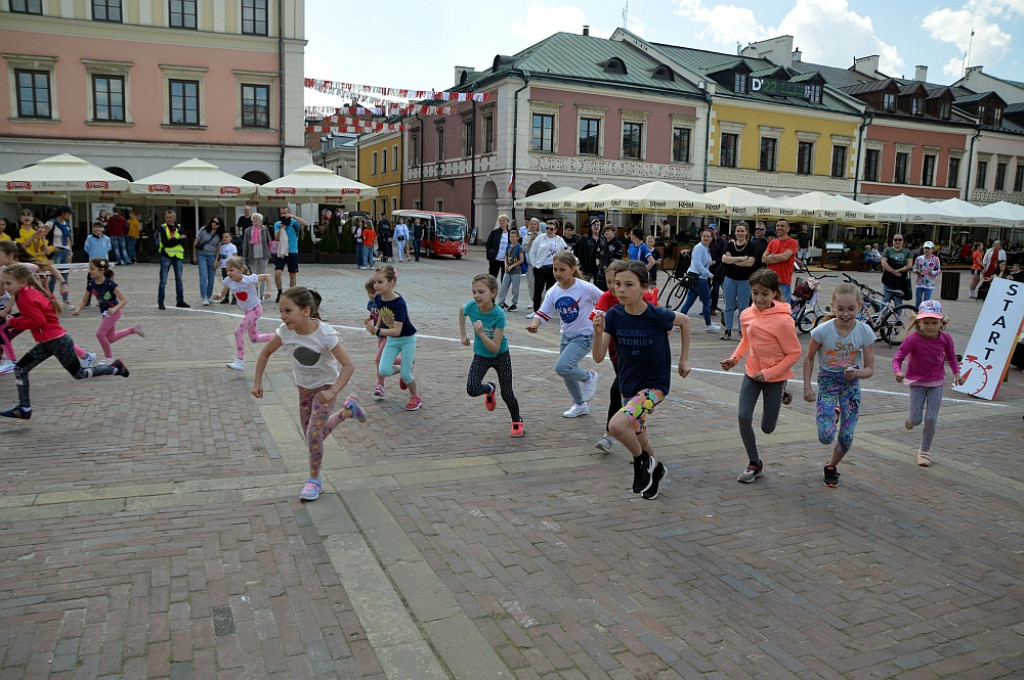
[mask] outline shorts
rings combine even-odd
[[[299,271],[298,262],[298,253],[289,253],[286,258],[279,257],[275,256],[275,263],[274,270],[284,270],[287,263],[288,273],[296,273]]]
[[[654,389],[647,389],[628,399],[624,394],[622,398],[623,406],[621,410],[627,417],[634,431],[638,433],[643,432],[646,427],[645,423],[647,415],[651,413],[656,405],[664,399],[664,392]]]

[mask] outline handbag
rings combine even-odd
[[[700,277],[696,272],[691,272],[686,272],[681,280],[681,284],[685,289],[689,290],[693,289],[696,285]]]
[[[287,229],[282,227],[279,231],[279,236],[277,244],[276,255],[279,258],[287,258],[289,251],[289,243]]]

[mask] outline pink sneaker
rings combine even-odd
[[[383,385],[377,384],[372,395],[374,400],[380,401],[385,398],[385,394]]]
[[[414,411],[419,409],[423,405],[423,401],[419,396],[415,396],[410,398],[409,402],[406,404],[405,409],[407,411]]]

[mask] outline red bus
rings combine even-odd
[[[450,255],[457,259],[461,259],[466,254],[469,231],[467,218],[461,214],[418,210],[395,210],[391,215],[394,222],[400,217],[404,218],[412,238],[413,231],[413,220],[418,218],[425,227],[422,242],[423,253],[428,257],[440,255]]]

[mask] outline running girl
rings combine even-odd
[[[642,298],[648,284],[648,273],[644,263],[633,260],[615,275],[616,295],[620,303],[605,314],[595,313],[592,324],[596,338],[593,349],[593,361],[601,363],[611,340],[616,342],[618,357],[617,366],[622,408],[613,416],[609,424],[610,433],[627,448],[633,456],[634,476],[632,491],[648,501],[658,497],[660,482],[665,473],[664,465],[651,454],[651,446],[646,428],[646,418],[669,392],[671,375],[670,330],[679,326],[682,341],[678,362],[678,374],[685,378],[690,372],[688,357],[689,337],[689,319],[684,315],[650,304]]]
[[[852,446],[861,397],[860,380],[873,376],[875,335],[870,326],[856,318],[863,304],[858,287],[850,283],[840,283],[833,291],[831,301],[832,312],[811,331],[811,338],[803,368],[804,400],[810,402],[816,401],[811,384],[815,356],[820,354],[816,419],[819,442],[828,445],[835,441],[830,461],[824,468],[823,483],[831,489],[839,485],[838,465]]]
[[[73,341],[59,324],[57,313],[60,309],[60,303],[50,297],[38,280],[25,265],[17,264],[5,267],[2,278],[5,289],[18,306],[20,316],[11,317],[8,321],[13,328],[20,330],[30,330],[37,344],[16,363],[14,371],[18,394],[19,404],[11,409],[0,412],[0,416],[27,420],[31,418],[32,412],[29,390],[29,372],[51,356],[55,356],[69,373],[77,380],[104,375],[130,375],[127,367],[118,359],[107,365],[83,368],[76,353]],[[0,310],[0,320],[6,320],[11,307]]]
[[[260,334],[257,329],[257,323],[263,312],[258,285],[263,284],[268,291],[271,279],[269,274],[251,274],[240,256],[230,256],[225,263],[226,275],[223,279],[223,289],[212,297],[214,301],[223,299],[227,300],[231,294],[244,313],[243,319],[234,332],[236,343],[236,358],[233,363],[227,364],[228,368],[244,372],[244,337],[247,333],[251,343],[264,343],[270,341],[275,335],[270,333]],[[263,298],[269,299],[270,295],[266,293]]]
[[[416,339],[416,329],[411,322],[404,298],[394,291],[397,280],[397,272],[391,264],[381,264],[376,267],[373,277],[375,288],[377,292],[374,302],[378,309],[378,318],[376,322],[368,318],[364,324],[368,332],[378,337],[386,337],[387,341],[378,364],[378,374],[385,377],[394,374],[394,360],[401,355],[401,378],[409,390],[410,398],[405,407],[408,412],[420,409],[423,403],[419,395],[412,368],[415,359]]]
[[[89,264],[89,276],[86,293],[72,312],[72,316],[78,316],[83,308],[89,301],[91,296],[96,296],[97,305],[102,317],[96,336],[104,353],[104,363],[110,363],[113,359],[112,344],[132,334],[145,338],[145,334],[138,323],[127,329],[117,330],[116,326],[122,315],[122,310],[127,303],[127,298],[113,279],[114,273],[110,266],[109,261],[103,258],[93,258]]]
[[[944,331],[949,319],[944,315],[940,301],[930,300],[921,303],[916,318],[909,326],[907,334],[892,361],[892,366],[897,382],[909,384],[909,414],[904,426],[909,430],[924,422],[921,444],[917,457],[918,466],[928,467],[931,463],[930,449],[935,432],[945,379],[945,364],[949,364],[955,384],[962,385],[965,380],[961,377],[952,336]],[[905,373],[903,367],[904,358],[908,361]]]
[[[372,395],[374,400],[380,401],[385,398],[384,384],[385,378],[376,371],[376,367],[379,362],[385,346],[387,337],[376,337],[377,341],[378,349],[374,360],[375,372],[377,376],[377,382]],[[374,324],[378,324],[379,312],[375,302],[376,294],[376,286],[372,277],[364,284],[364,288],[368,295],[367,312],[369,313],[364,321],[371,320]],[[399,385],[402,390],[406,389],[405,383],[400,379]],[[400,368],[400,360],[396,359],[394,365]]]
[[[304,287],[294,286],[282,292],[279,304],[282,323],[259,355],[252,392],[254,397],[261,399],[263,395],[262,378],[270,356],[282,347],[293,357],[293,377],[299,393],[299,408],[300,420],[309,451],[309,474],[299,495],[301,500],[312,501],[317,499],[322,491],[321,472],[324,441],[343,420],[354,417],[360,422],[365,422],[366,418],[355,397],[350,395],[340,411],[332,413],[338,396],[354,372],[354,365],[339,341],[337,332],[321,320],[319,315],[320,295]]]
[[[802,350],[790,312],[790,305],[783,302],[777,273],[768,269],[761,269],[753,273],[749,278],[752,304],[740,314],[741,341],[729,358],[720,362],[723,369],[728,371],[750,352],[745,364],[745,373],[740,390],[738,406],[738,422],[741,438],[748,457],[748,465],[736,480],[742,483],[752,483],[762,474],[763,464],[758,451],[753,424],[753,413],[758,397],[762,397],[761,430],[767,434],[773,432],[776,427],[787,380],[793,376],[792,368],[799,359]]]
[[[543,302],[526,330],[535,334],[542,322],[548,322],[556,312],[559,316],[561,323],[560,355],[555,365],[555,372],[562,377],[574,404],[561,415],[567,418],[575,418],[589,413],[589,402],[596,394],[599,376],[598,372],[585,370],[578,367],[579,362],[592,351],[594,334],[591,318],[602,291],[595,286],[578,278],[578,262],[572,251],[562,250],[553,257],[552,267],[556,284],[547,291]]]

